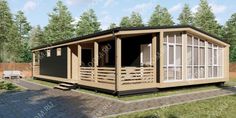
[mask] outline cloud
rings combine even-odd
[[[127,10],[130,12],[134,11],[137,12],[142,13],[148,10],[149,9],[150,9],[156,5],[150,2],[148,3],[146,3],[138,4],[133,7]]]
[[[191,10],[193,13],[196,13],[199,6],[200,5],[196,5],[192,7]]]
[[[99,21],[101,24],[101,28],[104,30],[108,28],[112,22],[114,22],[112,17],[110,16],[108,12],[104,11],[103,11],[99,17],[100,20]]]
[[[104,8],[105,7],[110,6],[116,3],[115,0],[105,0]]]
[[[36,1],[32,0],[28,0],[24,5],[23,10],[24,11],[26,12],[34,10],[37,6],[37,5]]]
[[[213,3],[208,4],[210,5],[213,13],[215,14],[224,13],[226,11],[227,7],[223,5],[220,5]],[[194,5],[196,6],[192,7],[191,11],[194,13],[196,13],[199,6],[200,5]]]
[[[220,5],[212,3],[210,5],[212,9],[213,13],[217,14],[225,12],[225,11],[227,7],[223,5]]]
[[[177,4],[174,6],[168,9],[169,12],[171,13],[180,12],[182,8],[183,7],[181,3]]]
[[[87,4],[94,4],[99,0],[67,0],[65,1],[67,5],[68,4],[70,6],[81,4],[84,4],[82,5]]]

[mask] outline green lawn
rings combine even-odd
[[[218,89],[220,88],[214,85],[202,85],[200,86],[196,86],[182,87],[170,89],[165,89],[155,93],[144,94],[136,95],[132,95],[128,96],[118,97],[108,94],[97,92],[91,90],[81,89],[75,89],[78,91],[91,94],[107,97],[121,100],[125,101],[138,100],[148,98],[159,97],[172,95],[188,93],[195,92],[197,92],[207,90]],[[30,79],[25,79],[28,81],[33,82],[44,85],[51,87],[53,87],[57,85],[56,83],[49,82],[40,80]],[[234,82],[228,82],[224,85],[229,86],[236,86],[236,83]]]
[[[23,90],[23,88],[12,83],[8,81],[4,80],[0,80],[0,90],[1,92],[8,91],[18,91]]]
[[[141,112],[133,113],[125,115],[118,116],[117,118],[234,118],[236,115],[236,95],[230,95],[232,96],[228,96],[213,98],[214,99],[205,100],[189,103],[178,105],[166,107],[154,110],[150,110]]]
[[[39,80],[30,78],[26,79],[25,80],[27,81],[36,83],[47,86],[52,88],[57,85],[56,83],[44,81],[43,80]]]

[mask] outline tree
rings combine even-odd
[[[190,9],[188,4],[185,4],[183,9],[179,16],[178,20],[179,20],[181,25],[193,25],[193,16]]]
[[[215,18],[215,17],[214,13],[213,13],[211,8],[208,3],[207,0],[200,0],[200,3],[196,13],[195,12],[194,25],[197,27],[203,30],[212,34],[215,34],[219,36],[221,35],[222,31],[221,27],[217,22]]]
[[[29,37],[29,31],[30,31],[32,27],[31,28],[29,21],[28,23],[26,17],[25,17],[23,12],[22,11],[18,11],[16,15],[15,16],[15,22],[19,33],[20,33],[22,41],[23,40],[27,40]]]
[[[131,27],[131,23],[129,18],[130,17],[127,16],[123,17],[120,23],[120,27]]]
[[[101,30],[100,27],[100,22],[98,22],[97,17],[93,9],[89,9],[89,10],[85,12],[80,16],[80,20],[78,22],[76,29],[76,33],[78,36],[85,35],[97,32]]]
[[[108,29],[112,29],[117,27],[115,23],[111,23]]]
[[[236,13],[234,13],[228,21],[227,21],[225,26],[224,29],[225,32],[223,38],[224,36],[225,41],[229,43],[231,45],[230,48],[230,61],[236,61]]]
[[[19,39],[19,35],[17,31],[17,28],[13,20],[12,14],[10,13],[10,9],[9,9],[7,1],[3,0],[0,0],[0,35],[0,62],[6,62],[17,61],[17,57],[16,55],[18,50],[17,50],[19,42],[18,37]]]
[[[29,37],[30,41],[29,42],[31,48],[36,47],[42,45],[46,43],[46,41],[43,37],[43,32],[40,26],[38,24],[35,28],[34,26],[30,32]]]
[[[166,8],[163,8],[159,5],[158,4],[155,8],[155,9],[148,23],[150,27],[151,26],[169,26],[174,25],[174,23],[172,19],[172,17]]]
[[[55,8],[54,8],[52,13],[49,14],[49,24],[45,27],[44,38],[46,39],[47,43],[51,43],[68,39],[74,36],[74,28],[72,24],[73,20],[73,19],[70,12],[69,12],[67,7],[61,2],[63,1],[58,1]]]
[[[137,12],[132,12],[130,19],[129,19],[132,27],[137,27],[144,26],[142,22],[142,18],[140,14]]]
[[[32,57],[31,54],[31,53],[29,45],[29,31],[30,31],[32,27],[31,27],[29,22],[27,22],[27,20],[22,11],[18,11],[16,15],[15,16],[15,22],[19,35],[20,35],[19,39],[20,41],[18,50],[19,52],[17,57],[19,57],[18,61],[25,62],[30,62]]]

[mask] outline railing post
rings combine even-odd
[[[96,83],[97,81],[97,72],[98,60],[99,56],[98,58],[99,54],[98,55],[99,51],[99,47],[98,42],[94,42],[94,79]]]
[[[81,46],[82,45],[78,44],[78,80],[81,80],[80,76],[81,64],[82,60],[81,55]]]
[[[115,55],[116,53],[115,57],[116,65],[115,63],[116,67],[115,66],[116,73],[116,77],[115,75],[116,79],[115,77],[116,81],[116,85],[114,86],[116,86],[115,90],[117,91],[115,92],[119,91],[121,83],[121,46],[122,48],[121,43],[121,39],[118,37],[116,37],[115,40],[115,49],[116,51]]]
[[[157,60],[157,56],[158,56],[156,52],[157,48],[156,44],[157,40],[156,42],[157,38],[156,33],[155,33],[153,34],[152,35],[152,58],[153,72],[153,83],[156,83],[155,79],[156,81],[157,78],[157,63],[156,65]]]

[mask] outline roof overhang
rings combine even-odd
[[[196,35],[199,37],[206,39],[214,43],[224,46],[228,46],[230,45],[224,42],[219,38],[210,34],[199,29],[191,26],[171,26],[169,27],[154,27],[130,28],[116,28],[109,30],[104,31],[97,33],[75,38],[68,40],[60,42],[54,43],[50,45],[40,46],[32,49],[31,48],[32,52],[49,49],[59,47],[85,42],[100,40],[106,38],[111,38],[114,36],[134,35],[137,34],[146,34],[162,32],[172,32],[185,31],[188,33]]]

